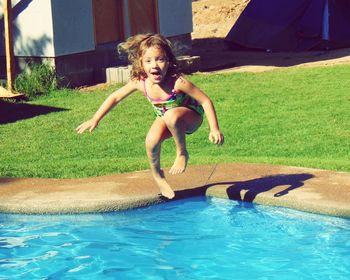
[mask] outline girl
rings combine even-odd
[[[147,135],[145,143],[152,174],[161,191],[161,195],[169,199],[174,198],[175,194],[165,178],[160,166],[160,152],[161,144],[165,139],[173,137],[176,147],[176,157],[174,163],[169,172],[175,174],[184,173],[189,157],[186,147],[186,139],[185,134],[190,134],[194,132],[200,127],[205,112],[210,128],[209,140],[216,144],[223,144],[224,138],[219,127],[214,107],[208,96],[184,77],[178,73],[175,57],[171,49],[170,41],[158,34],[144,34],[131,37],[121,47],[127,52],[130,63],[132,63],[131,78],[129,82],[121,88],[111,94],[104,102],[91,119],[78,126],[76,130],[79,135],[86,130],[93,131],[101,120],[114,106],[134,92],[141,91],[153,107],[156,117]]]

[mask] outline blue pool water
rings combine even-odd
[[[31,215],[12,215],[0,214],[0,279],[88,279],[185,279],[338,279],[350,279],[350,220],[306,213],[293,210],[247,204],[221,199],[196,198],[170,202],[146,208],[107,214],[46,216]]]

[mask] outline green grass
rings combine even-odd
[[[208,142],[208,125],[206,120],[198,131],[187,138],[191,164],[204,164],[230,162],[244,162],[299,166],[342,171],[350,171],[350,65],[344,65],[324,68],[286,69],[262,73],[237,73],[214,75],[193,75],[189,77],[194,83],[205,91],[214,101],[220,123],[226,142],[220,148]],[[114,173],[148,169],[148,163],[144,148],[144,138],[154,118],[151,107],[141,94],[136,94],[125,100],[105,117],[98,128],[91,134],[77,135],[74,128],[90,117],[117,85],[105,89],[88,93],[70,90],[60,90],[29,103],[67,109],[61,111],[0,125],[0,177],[41,177],[70,178],[94,176]],[[172,139],[163,144],[162,166],[171,167],[175,152]]]

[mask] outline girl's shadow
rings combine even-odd
[[[283,190],[275,193],[273,197],[278,197],[286,195],[291,191],[295,189],[303,186],[305,181],[314,177],[314,175],[306,173],[300,174],[285,174],[269,176],[251,180],[240,182],[235,182],[230,186],[228,187],[226,191],[229,198],[235,200],[240,200],[248,202],[253,202],[256,196],[260,193],[266,192],[270,190],[279,186],[288,186]],[[245,191],[243,198],[241,195],[241,191]]]
[[[220,182],[209,184],[195,188],[186,190],[176,191],[176,197],[177,199],[181,198],[202,195],[205,195],[207,189],[214,186],[223,185],[229,185],[226,190],[229,199],[249,202],[253,202],[256,196],[260,193],[266,192],[270,190],[279,186],[288,186],[283,190],[275,193],[274,196],[278,197],[286,195],[291,191],[295,189],[303,186],[305,181],[310,179],[314,177],[314,175],[307,173],[301,173],[299,174],[285,174],[273,175],[254,179],[245,181],[229,182]],[[242,198],[242,190],[244,194]]]

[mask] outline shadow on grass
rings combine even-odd
[[[207,190],[211,187],[223,185],[228,185],[226,192],[229,199],[238,201],[253,202],[257,195],[261,193],[269,191],[279,186],[286,186],[285,190],[274,193],[274,197],[279,197],[287,195],[291,191],[295,189],[299,188],[303,186],[305,181],[310,179],[314,177],[314,175],[307,173],[303,173],[299,174],[281,174],[263,177],[245,181],[231,182],[220,182],[209,184],[195,188],[191,189],[176,191],[176,199],[197,196],[204,196]],[[241,194],[243,190],[244,195]]]
[[[30,104],[20,103],[13,103],[5,101],[0,100],[0,124],[4,124],[11,123],[18,121],[35,117],[41,115],[45,115],[50,113],[64,111],[69,110],[67,109],[48,106]]]

